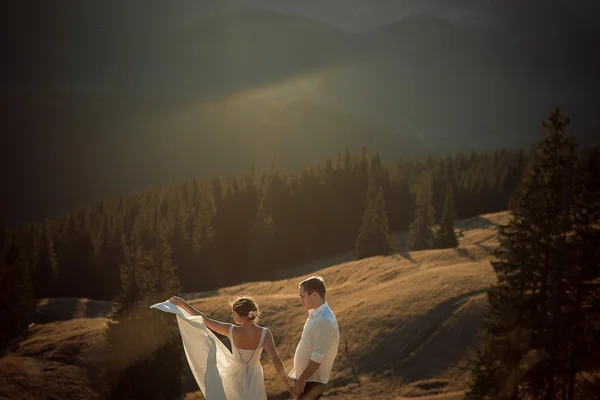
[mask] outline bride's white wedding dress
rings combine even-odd
[[[237,349],[234,344],[231,325],[229,332],[229,338],[232,348],[232,352],[207,328],[201,316],[192,316],[184,310],[169,301],[167,301],[150,306],[162,311],[176,314],[185,353],[193,375],[201,390],[207,400],[267,400],[266,394],[263,371],[260,359],[262,353],[266,329],[262,327],[262,334],[256,350]]]

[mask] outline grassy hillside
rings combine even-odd
[[[476,343],[476,330],[486,304],[484,290],[495,278],[489,263],[490,252],[496,245],[496,225],[507,220],[508,214],[504,212],[481,216],[461,221],[456,226],[463,231],[459,249],[406,252],[400,248],[398,253],[389,257],[376,257],[359,261],[345,261],[340,254],[340,264],[323,261],[318,265],[307,265],[304,272],[287,279],[234,286],[210,293],[187,294],[193,305],[217,318],[227,319],[229,315],[227,303],[234,295],[249,294],[255,296],[263,311],[263,325],[273,330],[280,353],[288,370],[305,316],[297,297],[297,282],[308,274],[317,271],[324,276],[329,288],[329,303],[336,313],[340,325],[341,345],[327,398],[336,399],[397,399],[408,398],[450,400],[459,398],[469,376],[463,368]],[[80,299],[42,299],[38,306],[38,324],[33,324],[0,360],[0,394],[12,399],[35,399],[45,392],[48,399],[71,398],[95,398],[89,376],[96,376],[97,365],[102,359],[106,345],[102,336],[110,303]],[[263,360],[268,393],[272,399],[285,398],[266,354]],[[187,394],[187,399],[202,399],[200,392]],[[194,382],[188,380],[186,388],[197,390]]]
[[[104,331],[106,327],[106,318],[85,319],[78,318],[70,320],[30,326],[25,337],[0,359],[0,397],[5,399],[28,400],[43,398],[55,400],[62,399],[99,399],[98,395],[92,388],[91,376],[97,375],[97,364],[105,351]]]

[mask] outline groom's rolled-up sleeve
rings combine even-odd
[[[321,364],[327,356],[330,346],[336,335],[336,329],[332,321],[325,319],[320,319],[316,321],[314,328],[314,345],[311,357],[311,360],[317,363]]]

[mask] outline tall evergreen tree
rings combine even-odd
[[[434,210],[432,204],[432,195],[430,182],[428,182],[422,186],[417,198],[417,208],[415,212],[414,218],[409,227],[409,233],[408,250],[414,251],[419,250],[433,249],[435,238],[433,230],[434,216]]]
[[[389,204],[385,203],[389,206],[390,225],[391,231],[404,231],[408,229],[412,220],[417,207],[415,198],[411,190],[410,172],[410,168],[409,164],[401,163],[397,163],[397,169],[392,189],[394,193],[394,200]]]
[[[54,288],[59,272],[58,261],[56,253],[55,237],[51,223],[48,219],[44,219],[36,233],[38,237],[37,244],[35,263],[32,274],[35,296],[39,298],[55,296]]]
[[[248,268],[247,277],[247,281],[254,281],[271,279],[275,279],[275,266],[272,259],[274,239],[273,230],[273,225],[271,217],[266,215],[267,214],[262,204],[259,208],[251,249],[252,251],[250,259],[251,268]]]
[[[148,316],[148,322],[153,328],[151,342],[156,351],[151,360],[154,391],[154,397],[158,394],[165,399],[173,399],[181,394],[182,386],[181,382],[183,349],[175,316],[147,308]],[[166,234],[163,230],[158,230],[157,246],[150,274],[154,275],[152,280],[154,285],[149,294],[152,303],[159,302],[179,293],[181,288],[177,273],[177,266],[172,263],[172,252]]]
[[[8,239],[9,239],[9,232],[8,228],[5,224],[4,220],[0,216],[0,255],[4,254],[7,248],[7,247],[10,243]],[[2,260],[1,257],[0,260]]]
[[[483,344],[479,362],[475,365],[473,385],[466,398],[531,398],[544,399],[567,398],[570,377],[576,369],[569,371],[569,360],[574,348],[578,348],[581,339],[564,327],[576,323],[571,312],[580,301],[577,294],[582,283],[581,275],[573,272],[578,270],[576,255],[581,247],[573,238],[575,229],[573,216],[577,215],[577,200],[574,141],[563,134],[570,121],[555,108],[543,126],[543,137],[536,146],[511,205],[511,217],[507,225],[501,226],[499,231],[500,245],[497,252],[497,261],[491,262],[499,280],[488,292],[489,309],[482,326]],[[594,222],[588,218],[583,224],[588,229]]]
[[[111,353],[107,367],[108,385],[106,394],[108,398],[118,398],[143,399],[147,398],[170,399],[178,397],[181,393],[181,346],[177,333],[177,328],[173,316],[158,312],[149,308],[151,304],[165,299],[179,292],[179,284],[175,267],[172,263],[171,252],[164,227],[160,225],[155,225],[156,233],[139,223],[137,229],[143,230],[132,237],[143,238],[144,243],[155,243],[155,248],[145,248],[138,243],[124,244],[124,264],[122,270],[122,292],[115,303],[115,308],[107,332],[107,339],[111,346]]]
[[[375,198],[371,198],[365,211],[361,228],[355,242],[354,255],[356,259],[361,259],[379,255],[389,255],[393,253],[394,249],[393,239],[389,229],[387,216],[385,210],[385,203],[384,199],[383,188],[379,187]]]
[[[446,198],[444,203],[443,216],[440,222],[440,226],[436,232],[435,243],[435,248],[454,248],[458,246],[458,241],[455,233],[454,224],[454,210],[453,191],[453,187],[447,184]]]
[[[446,160],[441,159],[435,163],[435,171],[431,183],[431,201],[434,212],[433,222],[440,225],[442,222],[444,209],[448,191],[448,175],[446,163]]]
[[[566,331],[566,337],[570,344],[567,355],[564,360],[566,391],[563,391],[563,397],[570,400],[592,398],[600,392],[600,380],[589,381],[593,374],[583,375],[581,371],[595,371],[600,367],[596,355],[600,353],[600,273],[600,226],[598,222],[600,218],[600,153],[597,149],[589,154],[584,154],[580,159],[575,179],[575,191],[576,203],[573,215],[573,229],[570,237],[572,249],[571,254],[573,267],[567,270],[567,280],[574,283],[567,290],[570,294],[571,306],[561,327]]]
[[[171,248],[173,252],[173,260],[178,266],[178,274],[182,287],[182,291],[189,292],[197,291],[196,278],[198,273],[193,250],[192,243],[188,229],[190,217],[191,210],[180,206],[174,212],[172,224],[170,231],[170,236]]]
[[[99,238],[100,244],[98,255],[96,257],[101,273],[103,286],[99,288],[103,294],[103,299],[114,299],[120,292],[120,268],[123,262],[121,248],[121,234],[119,228],[111,229],[110,224],[110,220],[105,216],[104,220],[100,228],[102,231]]]
[[[0,243],[0,292],[0,325],[3,327],[0,333],[0,348],[2,348],[14,337],[19,334],[22,330],[31,320],[34,303],[33,288],[29,268],[24,258],[14,233],[8,237],[9,243],[7,247]]]

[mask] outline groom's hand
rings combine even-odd
[[[296,396],[297,397],[301,394],[303,393],[306,383],[306,381],[302,379],[298,379],[295,384],[292,388],[292,394]]]

